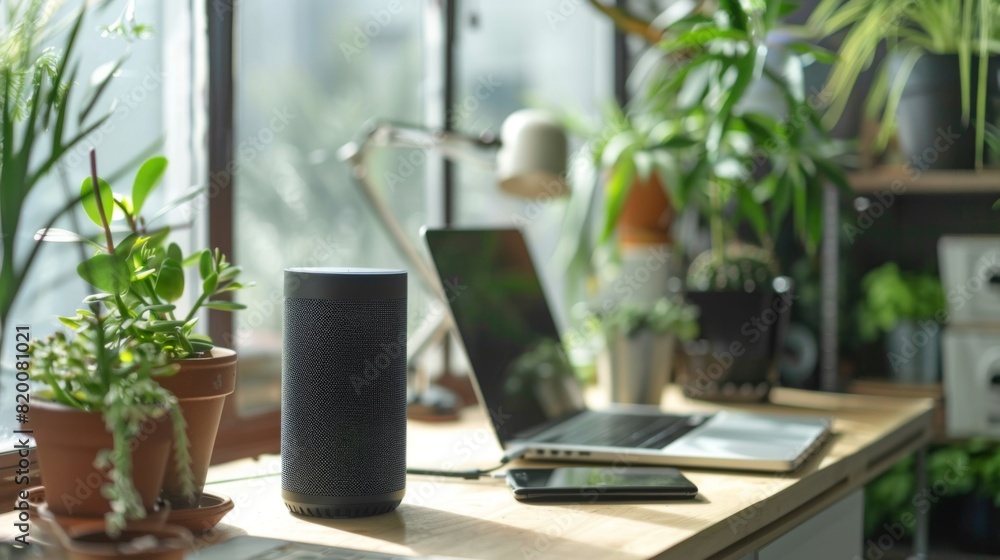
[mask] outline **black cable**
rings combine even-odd
[[[498,470],[512,460],[520,457],[524,453],[521,451],[502,456],[500,464],[494,467],[487,469],[455,470],[437,470],[431,469],[409,468],[406,469],[407,474],[418,475],[460,478],[468,480],[475,480],[483,477],[494,471]]]

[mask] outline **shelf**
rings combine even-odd
[[[971,170],[947,170],[921,171],[900,166],[887,166],[849,174],[849,181],[854,191],[859,194],[870,194],[879,191],[893,191],[895,195],[906,194],[954,194],[991,193],[1000,195],[1000,170],[975,171]]]

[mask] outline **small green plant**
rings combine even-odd
[[[164,157],[152,157],[142,164],[137,172],[129,195],[114,193],[107,181],[89,176],[81,186],[81,202],[87,216],[101,228],[101,244],[76,234],[44,230],[38,233],[42,240],[69,235],[84,241],[97,252],[77,268],[79,275],[101,292],[88,296],[85,302],[102,302],[108,309],[107,328],[118,337],[151,343],[171,358],[184,358],[200,355],[212,349],[212,340],[206,335],[195,333],[198,311],[204,308],[230,311],[245,308],[242,304],[222,299],[226,293],[248,287],[237,280],[242,269],[230,264],[219,250],[204,249],[185,256],[177,243],[168,243],[169,227],[151,229],[150,225],[167,212],[201,192],[197,189],[169,204],[148,220],[141,213],[149,196],[161,182],[168,163]],[[179,313],[176,303],[184,296],[186,288],[185,267],[197,266],[199,277],[197,297],[187,313]],[[64,324],[75,330],[82,324],[79,316],[59,318]],[[112,223],[123,223],[127,235],[116,241]],[[94,182],[101,196],[95,196]]]
[[[694,259],[688,269],[687,286],[689,290],[702,291],[724,291],[731,290],[751,292],[760,287],[766,288],[778,273],[777,262],[771,253],[756,246],[741,244],[729,244],[722,258],[712,252],[705,252]]]
[[[928,454],[928,480],[938,482],[931,490],[935,493],[935,497],[971,495],[989,497],[1000,508],[1000,444],[979,438],[969,440],[935,447]],[[868,484],[865,489],[865,536],[876,535],[885,523],[897,524],[908,515],[913,520],[917,503],[934,504],[938,500],[926,501],[926,496],[918,490],[913,456],[908,456]],[[915,524],[902,524],[906,533],[911,533]]]
[[[871,271],[862,278],[861,285],[864,294],[858,310],[858,322],[859,332],[863,340],[872,341],[881,333],[888,333],[903,321],[916,321],[934,318],[936,314],[944,308],[945,303],[943,290],[937,276],[902,272],[896,263],[889,262]]]
[[[118,344],[108,343],[106,318],[90,310],[80,309],[78,313],[77,327],[72,337],[59,332],[33,343],[30,350],[33,362],[32,378],[45,384],[45,388],[35,392],[38,398],[81,410],[102,414],[108,432],[112,435],[113,447],[100,453],[94,463],[95,467],[107,471],[110,481],[101,491],[110,502],[112,511],[106,515],[107,532],[116,537],[125,526],[126,519],[144,519],[146,512],[133,482],[131,442],[142,432],[144,423],[168,415],[172,426],[176,462],[182,483],[189,494],[194,492],[184,420],[175,397],[155,382],[154,377],[176,373],[175,367],[153,344],[127,338]]]
[[[986,128],[986,112],[989,57],[999,52],[1000,29],[995,24],[1000,14],[1000,2],[994,0],[828,0],[822,0],[811,15],[808,26],[823,36],[829,36],[849,27],[826,87],[835,97],[826,118],[830,124],[835,123],[841,116],[859,75],[870,66],[880,45],[886,44],[889,55],[901,60],[899,72],[893,77],[887,62],[880,66],[866,103],[868,117],[881,118],[881,125],[876,141],[877,147],[884,148],[895,127],[895,113],[905,85],[914,66],[925,53],[958,55],[962,95],[962,110],[965,121],[975,118],[977,168],[982,166]],[[976,73],[978,90],[974,98],[971,90],[971,76]],[[978,64],[973,68],[973,55],[978,56]],[[971,107],[973,98],[978,106]]]
[[[602,323],[606,333],[622,333],[629,337],[644,332],[650,332],[662,334],[670,333],[685,341],[692,340],[698,335],[697,308],[681,301],[676,301],[666,298],[659,298],[653,305],[624,302],[603,318]]]

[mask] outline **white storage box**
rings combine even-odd
[[[943,352],[946,423],[946,432],[949,437],[963,438],[977,436],[982,436],[1000,440],[1000,327],[988,328],[965,328],[950,326],[944,331],[942,348]]]
[[[939,240],[938,247],[939,264],[948,313],[948,325],[1000,325],[1000,236],[944,236]]]

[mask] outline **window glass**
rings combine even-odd
[[[297,266],[407,267],[351,178],[347,165],[337,159],[337,148],[359,137],[366,122],[374,117],[420,124],[425,104],[422,37],[424,2],[378,0],[347,2],[308,0],[285,3],[277,10],[273,1],[247,0],[238,4],[235,57],[236,78],[235,145],[235,262],[243,266],[245,278],[258,284],[236,296],[249,307],[234,316],[233,343],[241,354],[236,401],[240,414],[251,415],[276,408],[280,402],[281,340],[283,268]],[[393,211],[416,243],[419,228],[424,222],[424,178],[430,159],[409,150],[381,150],[372,158],[371,174]],[[428,304],[416,275],[409,275],[409,330],[414,331],[421,308]]]
[[[457,42],[457,69],[455,105],[450,112],[456,129],[476,135],[488,130],[498,134],[505,116],[523,107],[538,107],[552,110],[558,113],[589,117],[597,113],[600,104],[613,98],[612,44],[613,30],[608,21],[585,2],[561,0],[514,0],[503,2],[468,0],[459,3]],[[566,305],[563,298],[554,296],[564,293],[565,270],[552,258],[565,205],[544,195],[531,199],[516,199],[500,192],[493,174],[470,165],[459,166],[457,185],[457,222],[464,226],[513,225],[524,229],[559,325],[564,323]],[[581,139],[571,137],[570,154],[580,147]]]
[[[130,164],[152,151],[162,152],[164,135],[163,102],[165,85],[175,78],[162,56],[164,21],[160,2],[143,2],[136,5],[136,21],[150,25],[155,32],[151,39],[133,42],[128,60],[106,90],[94,113],[105,111],[112,113],[106,123],[69,153],[34,189],[25,203],[18,233],[19,254],[22,259],[34,243],[33,235],[73,195],[78,194],[81,180],[89,174],[88,151],[93,146],[97,151],[100,175],[105,178],[123,175],[111,185],[117,191],[128,192],[136,167]],[[14,356],[14,330],[17,325],[29,326],[32,338],[41,338],[63,327],[56,318],[61,315],[72,315],[90,290],[75,272],[75,264],[82,259],[81,246],[70,243],[46,243],[37,257],[19,295],[7,326],[2,364],[11,364]],[[76,86],[77,104],[87,93],[91,74],[104,64],[118,60],[128,50],[122,39],[102,37],[98,26],[111,24],[123,12],[125,1],[114,1],[102,10],[91,11],[81,29],[76,50],[80,65]],[[13,375],[1,375],[0,381],[0,439],[7,439],[15,427]],[[55,226],[88,235],[99,230],[81,212],[75,220],[65,216]],[[80,3],[68,3],[51,21],[59,21],[74,15]],[[162,203],[165,188],[150,197],[146,207],[153,208]],[[66,36],[59,34],[50,43],[62,50]],[[76,127],[75,116],[66,126]],[[39,150],[45,149],[45,142],[39,144]],[[0,451],[10,451],[5,445]]]

